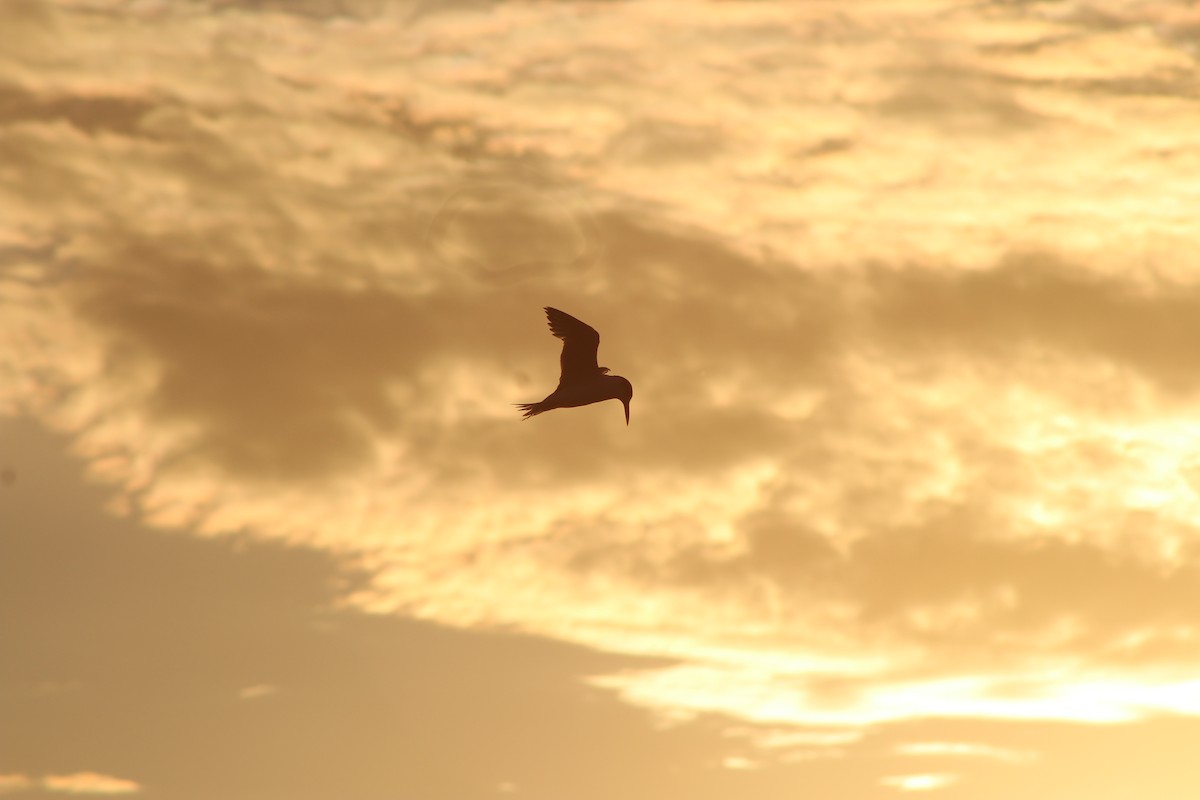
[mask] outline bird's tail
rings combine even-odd
[[[549,410],[543,402],[533,403],[520,403],[514,404],[517,408],[524,412],[523,419],[527,419]]]

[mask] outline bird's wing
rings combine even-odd
[[[566,313],[551,307],[545,307],[551,333],[564,341],[560,359],[561,371],[560,384],[568,383],[578,378],[590,377],[598,371],[597,353],[599,342],[599,334],[591,327]]]

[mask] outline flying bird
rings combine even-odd
[[[630,382],[621,376],[609,375],[609,368],[598,366],[597,356],[599,337],[597,331],[581,321],[553,307],[544,307],[551,333],[564,342],[560,358],[561,374],[557,388],[541,402],[514,404],[523,411],[525,419],[558,408],[578,407],[610,399],[622,400],[627,426],[629,423],[629,404],[633,391]]]

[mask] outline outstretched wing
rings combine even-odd
[[[582,378],[592,377],[599,371],[597,357],[599,338],[597,331],[581,321],[555,308],[545,307],[551,333],[564,342],[560,360],[561,369],[560,386]]]

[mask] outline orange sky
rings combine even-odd
[[[647,798],[897,797],[1182,800],[1200,793],[1200,771],[1185,754],[1200,732],[1200,380],[1200,257],[1197,248],[1200,5],[1184,2],[878,2],[226,0],[0,0],[0,468],[12,470],[0,490],[0,717],[0,796],[135,795],[159,798]],[[563,308],[601,331],[600,362],[634,383],[631,427],[613,402],[520,420],[511,403],[541,399],[557,381],[559,344],[545,328],[542,305]]]

